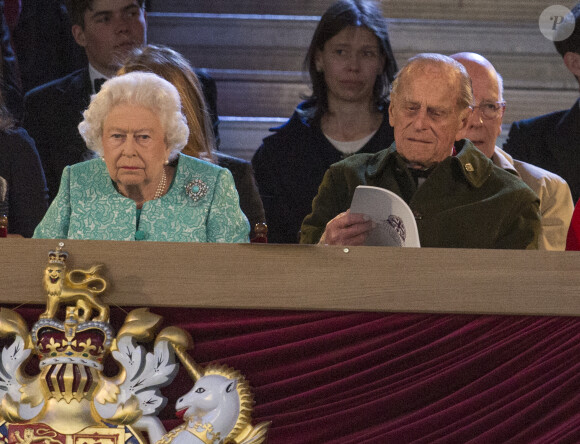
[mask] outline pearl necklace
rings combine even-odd
[[[163,168],[163,172],[162,177],[154,195],[153,200],[159,199],[163,194],[164,193],[167,181],[167,177],[166,175],[165,168]]]

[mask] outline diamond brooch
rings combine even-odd
[[[196,202],[198,201],[206,195],[208,191],[208,185],[199,178],[193,180],[187,184],[185,188],[186,194]]]

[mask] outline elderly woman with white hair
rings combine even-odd
[[[248,242],[249,224],[241,209],[231,173],[226,169],[179,153],[187,143],[189,132],[187,122],[181,111],[180,95],[172,84],[152,73],[134,72],[107,80],[98,94],[94,95],[78,128],[88,147],[103,157],[66,167],[63,173],[58,194],[34,234],[34,238],[57,238],[111,240],[135,240],[201,242]]]

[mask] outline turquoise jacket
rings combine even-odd
[[[159,199],[144,202],[137,227],[137,208],[133,200],[122,195],[116,190],[103,160],[95,159],[69,166],[64,169],[58,194],[33,234],[35,238],[110,240],[136,240],[190,242],[249,242],[249,223],[240,208],[238,195],[231,174],[227,169],[184,155],[180,154],[174,179],[167,193]]]
[[[312,213],[305,218],[302,225],[301,243],[317,243],[331,219],[349,208],[357,185],[367,185],[385,188],[402,197],[414,213],[422,247],[487,248],[510,249],[536,249],[540,230],[539,198],[519,177],[496,166],[469,141],[464,140],[457,155],[448,157],[437,165],[421,186],[417,187],[403,159],[397,154],[394,142],[388,149],[375,154],[356,154],[331,166],[327,172],[312,205]]]

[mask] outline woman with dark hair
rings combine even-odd
[[[268,228],[268,241],[272,243],[297,243],[302,220],[311,210],[311,203],[316,194],[325,172],[330,165],[354,153],[373,153],[388,147],[394,141],[393,132],[388,119],[388,90],[397,70],[388,35],[386,21],[382,15],[379,4],[369,0],[337,0],[323,15],[316,29],[305,59],[305,69],[309,72],[312,85],[312,95],[299,105],[290,120],[280,127],[272,129],[274,134],[266,137],[252,160],[256,178],[264,206]]]
[[[31,237],[37,224],[41,221],[48,207],[48,192],[44,174],[34,142],[24,129],[15,125],[15,121],[6,108],[0,94],[0,219],[7,215],[8,236],[16,236]]]

